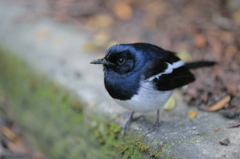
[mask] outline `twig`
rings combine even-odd
[[[232,124],[227,127],[228,128],[235,128],[240,127],[240,123],[236,123],[238,124]]]

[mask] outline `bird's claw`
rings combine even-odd
[[[128,119],[119,127],[122,129],[122,133],[121,133],[123,137],[125,135],[126,129],[130,124],[133,118],[133,116],[134,112],[132,112]]]
[[[121,131],[122,136],[124,136],[127,128],[130,124],[130,120],[128,120],[124,122],[120,127],[122,129],[122,133]]]
[[[146,118],[142,115],[138,117],[134,118],[133,117],[134,112],[132,112],[128,119],[119,127],[122,129],[122,136],[124,136],[127,128],[128,128],[132,121],[135,121],[141,119],[139,118],[144,118],[144,119]]]
[[[158,130],[161,124],[160,122],[156,122],[151,128],[148,128],[148,130],[150,133],[155,131]]]
[[[151,133],[156,132],[157,132],[159,128],[162,123],[163,122],[156,122],[153,126],[147,129],[147,133],[143,136],[145,136]]]

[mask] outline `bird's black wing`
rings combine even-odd
[[[181,60],[173,62],[165,62],[167,61],[162,59],[158,59],[153,61],[145,67],[143,74],[145,75],[144,78],[146,81],[150,81],[151,82],[155,85],[158,90],[164,91],[168,90],[172,90],[176,88],[181,87],[190,83],[194,81],[195,80],[194,76]]]

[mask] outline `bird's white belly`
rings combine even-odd
[[[115,99],[116,102],[123,107],[132,111],[139,112],[148,112],[157,110],[161,108],[167,101],[171,95],[173,91],[159,91],[155,89],[151,83],[152,82],[141,82],[141,86],[139,92],[138,90],[138,94],[134,95],[130,100],[121,100]]]

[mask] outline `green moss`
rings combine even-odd
[[[133,137],[131,134],[124,136],[124,139],[121,135],[121,130],[118,125],[106,120],[103,121],[105,122],[97,123],[93,128],[94,132],[98,142],[106,149],[111,150],[111,151],[112,152],[107,154],[112,157],[110,158],[115,158],[118,156],[125,159],[141,159],[146,157],[151,158],[155,158],[159,155],[158,154],[161,149],[159,149],[159,151],[154,152],[156,151],[151,150],[151,148],[143,142],[143,139],[141,134],[135,134]]]
[[[122,138],[121,133],[121,129],[114,123],[107,120],[99,115],[91,116],[86,116],[85,113],[83,104],[72,94],[64,90],[58,85],[52,82],[40,73],[36,73],[36,69],[32,70],[26,63],[10,53],[0,48],[0,89],[9,100],[10,109],[14,112],[14,117],[17,124],[21,126],[27,139],[34,148],[40,149],[51,158],[69,158],[74,159],[85,158],[89,158],[93,159],[97,158],[112,158],[139,159],[148,156],[148,158],[155,158],[161,150],[160,148],[158,152],[153,152],[143,141],[140,134],[132,136],[130,135]]]
[[[90,123],[86,121],[85,113],[83,104],[72,94],[71,94],[52,82],[40,73],[32,70],[24,61],[20,60],[15,56],[0,48],[0,90],[3,91],[8,100],[10,108],[14,114],[15,121],[25,132],[27,139],[33,147],[40,149],[51,158],[74,158],[79,159],[79,156],[84,156],[87,158],[97,158],[101,157],[101,145],[96,144],[95,135],[90,130]]]

